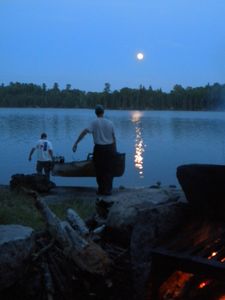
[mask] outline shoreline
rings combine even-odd
[[[182,198],[181,202],[185,201],[185,197],[182,188],[175,186],[160,186],[154,185],[156,186],[125,188],[127,187],[114,188],[112,194],[108,196],[98,196],[96,193],[97,188],[92,186],[91,187],[83,186],[57,186],[52,188],[47,192],[39,193],[40,197],[44,199],[48,203],[59,203],[67,200],[72,198],[81,200],[86,201],[84,200],[91,201],[102,200],[111,202],[111,201],[119,203],[123,206],[124,203],[135,203],[150,202],[156,204],[160,201],[160,195],[165,195],[165,198],[169,196],[173,199]],[[10,189],[10,185],[4,185],[0,184],[0,189]]]

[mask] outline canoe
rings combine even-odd
[[[53,166],[52,171],[52,175],[54,176],[69,177],[96,177],[96,175],[93,160],[91,155],[89,154],[87,159],[85,160],[80,161],[64,162],[64,158],[59,161],[55,160]],[[113,176],[115,177],[119,177],[123,175],[125,170],[125,153],[116,153],[113,166]]]

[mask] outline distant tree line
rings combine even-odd
[[[8,86],[3,84],[0,87],[0,107],[40,107],[45,108],[49,107],[60,108],[93,108],[97,103],[101,103],[107,108],[112,109],[167,110],[215,110],[224,109],[225,91],[225,84],[214,83],[212,86],[208,84],[204,87],[190,87],[184,88],[180,85],[175,85],[171,91],[167,93],[159,89],[153,90],[151,86],[147,88],[141,85],[136,89],[125,87],[119,90],[111,91],[110,83],[106,83],[102,92],[87,92],[77,89],[72,89],[71,85],[67,84],[65,89],[60,90],[58,83],[54,83],[53,87],[48,89],[46,84],[39,85],[28,83],[11,82]]]

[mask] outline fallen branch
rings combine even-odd
[[[86,236],[89,234],[89,231],[84,221],[80,217],[73,209],[69,208],[67,211],[67,219],[70,224],[74,230],[78,231],[81,235],[85,237]]]
[[[44,201],[39,197],[37,193],[31,193],[35,201],[35,205],[42,215],[45,221],[48,231],[53,238],[59,243],[63,250],[65,255],[71,258],[75,263],[81,270],[86,271],[92,274],[104,275],[108,273],[110,269],[111,265],[111,261],[109,258],[107,253],[98,245],[89,239],[85,238],[78,233],[78,231],[75,231],[68,222],[63,222],[52,212]]]

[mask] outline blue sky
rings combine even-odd
[[[151,85],[154,90],[160,88],[164,91],[170,91],[175,84],[180,84],[184,87],[191,86],[204,86],[208,83],[225,83],[225,0],[220,0],[53,0],[0,0],[0,25],[1,29],[0,46],[0,83],[19,82],[41,84],[45,82],[50,89],[56,81],[60,88],[65,88],[66,84],[71,84],[75,88],[86,91],[102,91],[106,82],[110,83],[112,91],[125,87],[136,88],[141,84],[147,88]],[[135,58],[138,51],[144,52],[144,58],[141,62]]]

